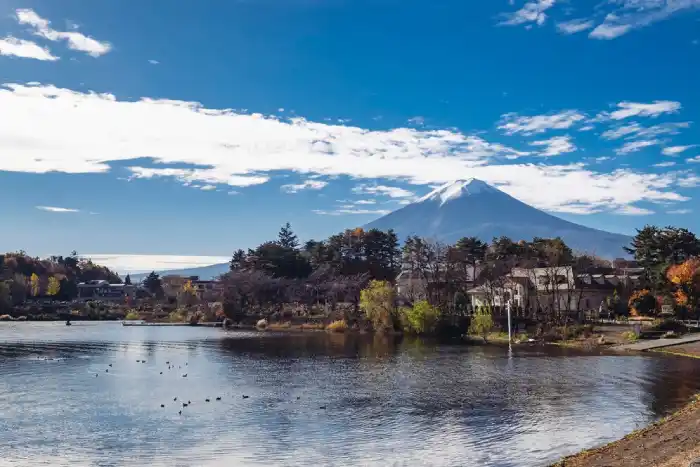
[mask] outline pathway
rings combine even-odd
[[[625,344],[615,347],[615,349],[637,351],[642,351],[690,343],[700,341],[700,333],[697,333],[678,338],[662,338],[654,340],[645,340],[629,344]]]

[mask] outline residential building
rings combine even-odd
[[[134,298],[138,289],[136,285],[112,284],[105,280],[93,280],[78,284],[78,300],[85,300],[118,301],[123,301],[129,298]]]

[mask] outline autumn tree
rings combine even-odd
[[[396,317],[395,300],[395,290],[388,282],[382,281],[371,281],[368,287],[361,291],[360,300],[360,307],[376,331],[380,332],[393,330]]]
[[[657,301],[656,299],[649,289],[643,289],[634,292],[629,299],[628,304],[631,314],[635,316],[652,316],[656,315],[657,309]]]
[[[54,297],[58,295],[60,291],[60,282],[55,276],[51,276],[48,280],[47,293],[48,296]]]
[[[40,280],[39,276],[35,273],[33,273],[30,277],[30,293],[32,297],[38,297],[40,293]]]
[[[191,280],[186,280],[182,286],[178,294],[178,301],[184,306],[194,306],[197,302],[197,293],[196,289]]]
[[[700,257],[695,257],[687,260],[680,264],[670,266],[667,271],[666,277],[673,287],[673,293],[675,301],[678,305],[686,307],[691,313],[695,313],[700,297]]]

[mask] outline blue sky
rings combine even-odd
[[[503,1],[283,0],[180,2],[150,0],[145,2],[100,1],[0,1],[0,215],[6,227],[0,230],[0,250],[22,249],[39,256],[77,251],[103,259],[123,271],[167,266],[205,264],[273,237],[281,224],[289,221],[302,239],[317,238],[363,224],[452,179],[477,177],[536,207],[581,224],[627,234],[647,223],[680,225],[700,232],[696,199],[700,193],[700,91],[700,0]]]

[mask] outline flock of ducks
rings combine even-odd
[[[186,402],[182,402],[182,408],[187,408],[188,406],[192,404],[191,399]],[[168,365],[168,369],[170,370],[175,368],[175,365],[170,363],[169,361],[166,361],[166,365]],[[137,363],[145,364],[148,361],[144,360],[136,360]],[[223,397],[217,396],[214,401],[221,401]],[[243,399],[247,399],[251,396],[243,394],[242,397]],[[211,402],[210,398],[205,398],[205,402],[207,403]],[[186,372],[181,375],[185,379],[188,375]],[[174,397],[172,401],[176,402],[178,401],[178,397]],[[318,408],[324,410],[327,408],[325,405]],[[105,373],[109,373],[109,368],[105,368]],[[160,404],[160,408],[165,408],[165,404]],[[179,415],[182,415],[182,410],[181,408],[178,412]],[[99,377],[99,374],[95,372],[95,377]],[[111,363],[107,365],[112,368],[113,364]],[[299,395],[295,399],[300,400]],[[188,366],[187,361],[184,366]],[[160,371],[161,376],[164,372]],[[178,369],[181,369],[181,366],[178,366]]]

